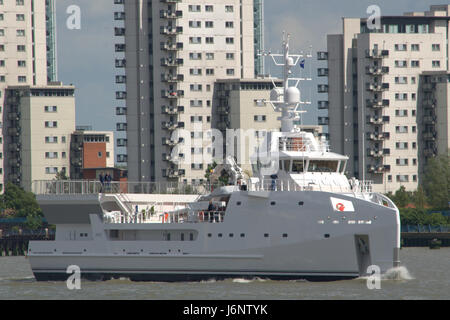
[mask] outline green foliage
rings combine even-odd
[[[69,180],[69,178],[67,176],[65,171],[58,171],[58,172],[55,177],[55,180],[59,181],[60,180]]]
[[[215,161],[211,164],[209,164],[205,172],[205,178],[209,180],[211,176],[211,175],[216,167],[217,167],[217,163]]]
[[[0,208],[3,216],[11,218],[27,218],[26,225],[33,229],[38,227],[42,225],[42,219],[43,215],[41,210],[37,202],[33,193],[24,191],[24,190],[12,183],[7,183],[4,194],[0,196]]]
[[[425,170],[423,185],[424,191],[428,200],[428,202],[433,208],[440,209],[448,208],[448,202],[450,199],[450,156],[446,155],[442,155],[435,158],[429,159],[427,164]]]
[[[435,226],[440,225],[450,225],[450,218],[444,216],[440,213],[428,213],[425,209],[409,208],[401,208],[400,213],[401,225],[431,225]]]

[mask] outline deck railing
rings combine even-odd
[[[212,186],[208,184],[200,184],[196,185],[173,182],[109,182],[101,183],[100,181],[88,180],[39,180],[32,182],[32,192],[37,195],[54,195],[89,194],[112,193],[147,194],[196,194],[201,195],[209,193],[212,189],[219,186]]]

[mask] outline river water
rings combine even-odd
[[[252,280],[234,279],[219,281],[176,283],[132,282],[126,279],[101,282],[81,281],[81,290],[68,290],[65,282],[36,282],[31,272],[28,261],[25,257],[0,257],[0,299],[77,299],[100,300],[108,299],[143,300],[147,299],[156,300],[253,300],[350,299],[408,299],[450,299],[450,248],[442,248],[438,250],[431,250],[427,248],[402,248],[401,253],[402,266],[384,275],[379,289],[367,289],[367,279],[359,279],[330,282],[282,281],[256,279]]]

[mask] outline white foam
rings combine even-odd
[[[389,269],[383,274],[382,275],[381,279],[384,280],[413,280],[414,278],[405,266],[401,266],[397,267],[394,267]]]

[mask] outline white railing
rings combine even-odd
[[[175,182],[107,182],[101,183],[100,181],[88,180],[40,180],[33,181],[31,190],[34,194],[39,195],[87,194],[114,193],[147,194],[195,194],[202,195],[207,194],[217,186],[213,186],[206,184],[187,184]]]

